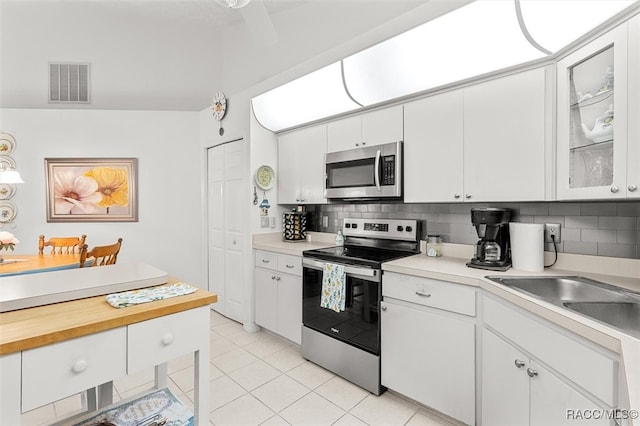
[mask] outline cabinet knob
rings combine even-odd
[[[161,341],[164,346],[167,346],[174,342],[174,337],[172,333],[168,332],[169,333],[166,333],[162,336]]]
[[[517,359],[515,359],[514,363],[517,368],[521,368],[525,366],[525,362],[521,360]]]
[[[628,187],[628,191],[631,192],[635,192],[637,190],[637,186],[634,184],[630,184]]]
[[[272,275],[271,279],[274,280],[276,279],[276,276],[274,275]]]
[[[358,143],[356,143],[355,146],[358,147],[361,145]]]
[[[366,142],[362,142],[362,146],[365,146],[366,144]]]
[[[612,193],[616,193],[619,192],[619,187],[615,185],[612,185],[610,189],[610,190]]]
[[[460,198],[460,194],[456,193],[453,195],[455,199],[459,199]]]
[[[276,278],[276,281],[280,281],[281,279],[280,275],[279,277],[278,275]]]
[[[538,373],[537,371],[530,368],[527,368],[527,373],[529,376],[530,377],[534,377],[538,375]]]
[[[88,365],[87,361],[84,359],[78,359],[74,364],[72,368],[72,371],[77,374],[81,373],[86,370],[86,369]]]
[[[384,311],[388,310],[387,309],[387,306],[381,306],[381,310]]]
[[[466,199],[470,199],[471,198],[471,194],[467,193],[466,192],[465,197]]]

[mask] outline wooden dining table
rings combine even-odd
[[[3,260],[0,264],[0,277],[34,273],[54,271],[59,270],[79,268],[80,264],[80,254],[16,254],[14,255],[2,255]]]

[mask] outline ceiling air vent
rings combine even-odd
[[[89,64],[83,63],[49,63],[49,103],[89,103]]]

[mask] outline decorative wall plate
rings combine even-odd
[[[12,153],[15,148],[16,144],[15,138],[9,134],[4,132],[0,132],[0,155],[7,155]]]
[[[17,209],[14,203],[6,201],[2,201],[4,202],[0,202],[0,223],[12,223],[15,218],[17,214]]]
[[[255,179],[257,186],[263,190],[268,190],[272,188],[275,182],[275,173],[271,167],[267,165],[261,165],[257,170],[255,175]]]
[[[16,185],[12,184],[2,183],[0,183],[0,200],[6,200],[12,198],[15,193],[16,189]]]
[[[15,161],[12,157],[5,155],[0,155],[0,169],[4,169],[8,168],[15,169],[16,167]]]

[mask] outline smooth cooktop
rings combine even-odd
[[[329,261],[352,264],[368,264],[374,267],[379,267],[380,263],[397,259],[412,255],[416,253],[393,250],[388,250],[375,248],[354,246],[349,246],[345,245],[344,247],[340,246],[329,247],[320,249],[308,250],[303,252],[303,256]]]

